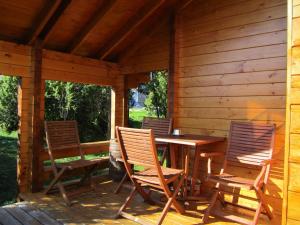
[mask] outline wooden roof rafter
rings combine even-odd
[[[43,9],[39,14],[32,28],[31,32],[26,39],[27,39],[26,42],[30,45],[32,45],[35,41],[40,33],[59,6],[61,4],[62,0],[50,0],[52,1],[47,1],[47,2]]]
[[[157,27],[157,24],[160,23],[165,22],[158,18],[151,23],[149,23],[147,27],[146,26],[143,32],[141,32],[141,35],[143,35],[143,38],[140,38],[140,41],[136,44],[132,46],[131,45],[127,47],[122,51],[119,53],[117,58],[120,60],[119,56],[120,57],[121,55],[122,60],[123,60],[129,57],[135,53],[143,46],[145,46],[146,43],[151,40],[156,33],[158,31],[155,29],[153,29],[153,27]],[[193,0],[178,0],[175,4],[171,10],[174,13],[171,13],[171,16],[179,13],[190,4]],[[170,18],[167,22],[169,23]]]
[[[85,40],[90,33],[93,29],[98,23],[108,12],[113,6],[116,2],[116,0],[105,0],[104,2],[93,16],[88,22],[85,26],[84,29],[77,34],[76,37],[66,51],[72,53],[76,52],[76,51]]]
[[[167,0],[159,0],[157,1],[150,1],[150,3],[146,5],[141,9],[139,13],[134,16],[123,26],[119,29],[113,37],[109,38],[109,39],[98,52],[96,55],[96,57],[101,59],[102,60],[104,59],[124,40],[138,27],[150,18],[166,1]]]
[[[57,4],[55,8],[47,20],[41,27],[39,32],[34,35],[35,37],[30,40],[31,43],[35,42],[38,39],[42,40],[41,41],[41,45],[43,46],[48,39],[57,24],[58,21],[61,16],[68,7],[71,4],[72,0],[57,0],[58,3]]]

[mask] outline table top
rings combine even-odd
[[[155,138],[155,141],[158,142],[166,143],[177,144],[193,146],[204,145],[219,142],[223,141],[226,139],[223,137],[210,136],[198,135],[187,134],[183,135],[169,135],[159,136]]]

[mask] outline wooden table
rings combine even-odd
[[[224,141],[226,139],[223,137],[206,136],[200,135],[195,135],[188,134],[184,135],[168,135],[156,137],[155,140],[157,142],[166,143],[170,144],[170,150],[171,168],[178,168],[177,161],[177,156],[179,152],[175,150],[182,146],[183,148],[182,167],[183,165],[186,176],[190,175],[189,174],[189,168],[190,152],[193,146],[195,149],[195,154],[191,179],[190,194],[193,198],[195,189],[195,184],[197,177],[199,168],[200,160],[200,154],[202,150],[203,152],[203,147],[209,144],[213,144],[215,143]],[[187,197],[187,188],[185,188],[184,197]],[[187,179],[186,182],[187,185]]]

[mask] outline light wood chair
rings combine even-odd
[[[142,129],[152,129],[155,137],[159,136],[168,135],[172,133],[173,125],[173,119],[171,118],[162,118],[144,117],[142,124]],[[155,142],[156,143],[156,147],[158,151],[162,150],[162,155],[160,161],[160,162],[162,166],[166,158],[168,152],[169,146],[167,143]],[[114,192],[115,194],[119,193],[122,187],[128,178],[128,174],[125,174]]]
[[[183,170],[167,168],[162,167],[158,159],[155,141],[154,138],[154,132],[150,129],[138,129],[118,127],[116,128],[118,141],[126,170],[128,175],[134,186],[130,194],[118,212],[117,216],[121,216],[145,225],[146,222],[125,212],[126,207],[127,207],[135,194],[138,193],[142,196],[144,200],[153,203],[149,193],[148,193],[143,189],[147,187],[162,191],[168,200],[157,223],[158,224],[162,223],[170,207],[173,206],[178,213],[184,213],[185,211],[183,207],[177,202],[176,197],[184,181],[185,175]],[[140,165],[146,168],[142,171],[137,172],[132,169],[133,165]],[[178,183],[174,188],[173,194],[167,185],[174,182]]]
[[[45,124],[46,141],[47,141],[49,157],[50,157],[52,170],[54,174],[54,178],[44,192],[46,195],[52,189],[57,186],[61,194],[67,205],[72,205],[67,194],[64,186],[62,182],[62,179],[66,172],[75,169],[82,168],[86,171],[80,180],[79,184],[83,184],[88,178],[92,185],[91,175],[99,165],[105,161],[109,161],[107,157],[99,159],[89,160],[85,160],[84,153],[80,146],[78,130],[76,121],[46,121]],[[73,149],[78,150],[78,156],[80,156],[80,159],[65,163],[57,163],[55,160],[56,156],[60,151],[66,149]]]
[[[203,218],[203,222],[206,223],[210,214],[226,218],[228,220],[234,221],[243,224],[250,224],[254,225],[258,223],[259,216],[263,209],[270,220],[272,219],[272,214],[264,196],[265,187],[267,183],[269,175],[271,162],[275,162],[272,159],[275,131],[275,124],[259,124],[248,122],[231,122],[227,151],[223,167],[219,175],[215,175],[211,174],[211,166],[212,158],[221,154],[215,153],[203,153],[203,156],[209,158],[208,163],[208,181],[212,182],[216,184],[216,189],[213,195]],[[244,197],[241,195],[224,190],[227,188],[234,188],[252,190],[256,193],[257,199],[255,198],[246,197],[247,199],[258,200],[258,205],[255,211],[254,219],[252,221],[235,215],[228,215],[220,210],[217,211],[213,209],[217,202],[220,201],[224,207],[227,203],[222,197],[223,194],[236,195],[236,197]],[[247,179],[227,172],[228,165],[231,164],[241,166],[243,165],[255,169],[259,168],[261,170],[256,177],[256,179]]]

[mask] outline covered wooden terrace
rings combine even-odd
[[[48,155],[43,146],[43,133],[45,80],[67,81],[108,86],[112,87],[111,102],[111,138],[115,137],[115,126],[126,126],[128,117],[127,90],[148,81],[150,71],[168,70],[168,115],[174,119],[174,127],[179,128],[186,134],[200,134],[227,137],[230,121],[248,121],[276,124],[275,159],[279,162],[272,167],[266,191],[266,197],[276,219],[270,221],[266,220],[266,224],[299,224],[300,180],[298,175],[300,158],[299,90],[300,58],[300,0],[226,0],[88,0],[32,0],[24,1],[18,0],[0,1],[1,16],[0,21],[0,74],[22,77],[18,89],[19,139],[19,148],[17,178],[20,195],[28,204],[46,211],[58,221],[63,216],[77,217],[69,223],[110,224],[114,223],[125,224],[125,220],[113,220],[102,218],[103,212],[113,212],[123,199],[125,193],[115,196],[106,190],[111,185],[115,185],[108,180],[103,184],[99,183],[100,194],[83,195],[78,201],[83,202],[73,208],[62,207],[60,200],[54,196],[43,196],[39,193],[45,182],[51,175],[50,169],[44,166],[44,161],[49,160]],[[93,143],[82,143],[85,154],[108,151],[109,141]],[[197,224],[201,217],[193,219],[170,212],[165,223],[184,224]],[[210,191],[209,184],[205,184],[206,169],[205,160],[201,160],[198,177],[203,181],[202,189],[207,195]],[[257,171],[241,167],[233,167],[232,171],[244,177],[254,177]],[[77,155],[74,151],[68,150],[57,154],[58,159]],[[232,199],[255,209],[256,204],[244,198]],[[214,171],[218,173],[223,159],[214,160]],[[150,217],[151,206],[142,205],[142,211]],[[225,151],[226,143],[212,146]],[[242,195],[251,196],[250,192],[241,190]],[[222,221],[215,219],[211,223],[220,224]],[[113,203],[106,196],[112,196]]]

